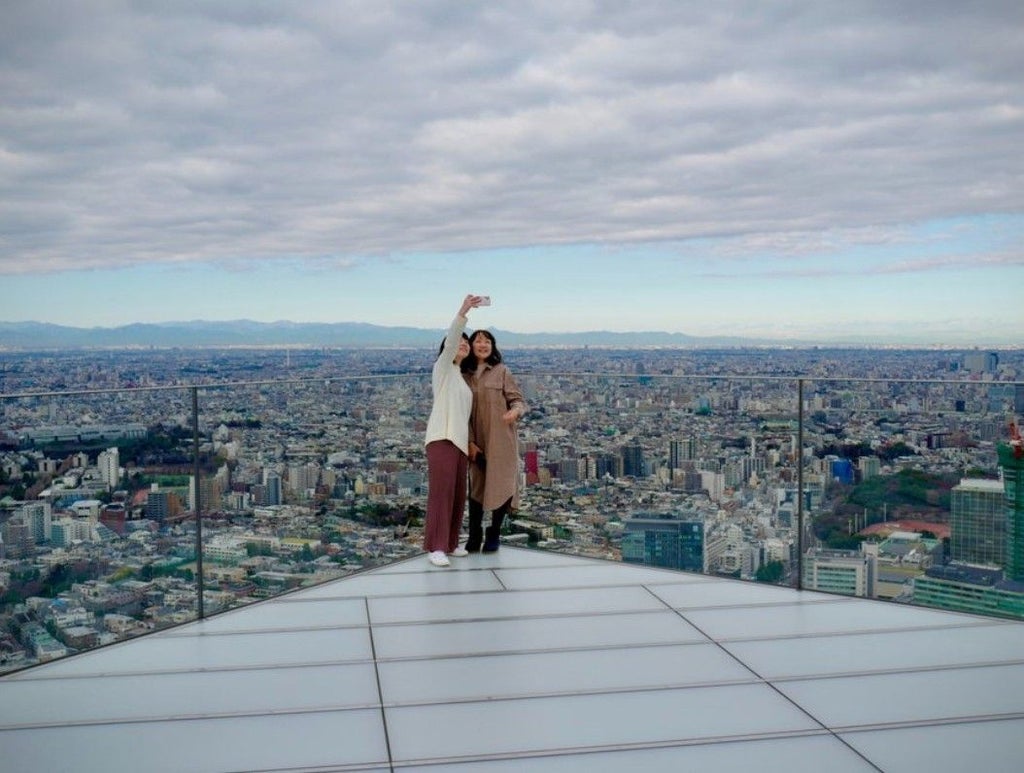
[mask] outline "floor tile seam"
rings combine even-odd
[[[633,586],[645,584],[660,587],[691,587],[700,586],[704,587],[715,584],[715,580],[705,575],[699,575],[692,579],[682,579],[658,581],[648,578],[641,580],[624,580],[613,582],[589,583],[583,585],[572,585],[566,587],[596,587],[608,585],[613,586]],[[529,575],[542,571],[548,571],[548,567],[540,568],[520,568],[494,567],[491,571],[504,573]]]
[[[746,609],[781,608],[804,606],[812,605],[818,607],[845,603],[841,600],[828,599],[795,601],[752,601],[721,603],[711,603],[692,606],[677,606],[657,595],[654,590],[666,586],[654,586],[643,585],[635,587],[641,587],[650,592],[658,598],[676,609],[681,609],[691,611],[713,611],[717,610],[730,611]]]
[[[321,603],[336,603],[340,601],[351,601],[353,606],[358,606],[362,599],[362,594],[319,596],[308,598],[290,594],[284,597],[273,597],[243,606],[233,607],[215,615],[206,616],[203,620],[221,619],[228,616],[232,613],[241,613],[251,609],[265,609],[269,606],[292,606],[311,605]],[[301,590],[308,591],[314,591],[323,586],[316,585]],[[191,623],[201,622],[197,620]]]
[[[583,568],[579,564],[571,563],[547,564],[543,566],[522,566],[504,565],[497,563],[475,566],[467,566],[466,564],[474,561],[473,557],[460,557],[457,571],[464,571],[468,572],[501,570],[506,571],[521,571],[528,572],[542,570],[578,569]],[[391,577],[415,575],[425,575],[436,574],[438,570],[425,566],[423,568],[412,571],[381,571],[375,572],[375,576],[380,577],[386,576]],[[349,578],[338,578],[335,582]],[[418,557],[426,557],[425,552]]]
[[[361,594],[320,596],[314,599],[297,599],[279,602],[293,605],[355,600],[362,598],[380,599],[467,596],[491,593],[536,593],[637,588],[669,588],[706,586],[707,583],[696,582],[676,583],[633,583],[619,582],[551,585],[524,587],[508,587],[495,573],[495,578],[502,587],[496,588],[456,589],[449,590],[435,589],[412,592],[365,593]],[[853,599],[844,597],[830,597],[826,598],[711,604],[697,607],[693,609],[722,609],[795,606],[811,604],[815,605],[842,604],[848,603]]]
[[[438,625],[457,625],[464,624],[514,622],[529,620],[549,620],[587,618],[597,618],[638,615],[664,616],[673,612],[669,609],[650,607],[642,609],[626,609],[592,610],[580,612],[572,612],[566,611],[546,613],[521,614],[512,616],[486,617],[464,617],[378,621],[370,623],[376,627],[416,627]]]
[[[301,633],[337,630],[351,630],[365,628],[369,625],[368,619],[361,623],[348,623],[339,625],[287,626],[259,629],[249,629],[210,631],[189,631],[180,629],[203,624],[201,619],[188,622],[136,636],[99,647],[95,647],[65,656],[52,661],[34,664],[15,671],[0,674],[0,683],[7,677],[82,656],[103,651],[109,652],[118,647],[126,647],[134,644],[193,639],[198,638],[260,634]],[[364,603],[364,597],[351,597],[355,601]]]
[[[507,584],[500,576],[496,570],[492,569],[491,568],[490,573],[491,577],[497,582],[500,587],[501,591],[508,591],[510,590]]]
[[[499,578],[495,577],[500,587],[464,589],[433,589],[411,592],[366,593],[355,595],[322,597],[315,600],[288,602],[292,604],[309,603],[316,601],[337,601],[366,598],[372,600],[412,599],[456,597],[462,596],[469,597],[490,594],[518,594],[596,590],[605,590],[619,588],[633,588],[638,586],[634,584],[576,585],[555,586],[534,588],[508,588]]]
[[[922,633],[952,630],[975,630],[989,628],[994,631],[1006,627],[999,623],[966,623],[954,625],[946,625],[912,626],[893,628],[879,628],[848,630],[836,630],[795,634],[780,634],[776,635],[733,637],[728,636],[718,637],[719,642],[751,642],[815,638],[828,639],[851,637],[898,635],[918,632]],[[698,610],[681,610],[685,611],[700,611]]]
[[[890,634],[967,629],[978,627],[985,627],[984,625],[976,626],[968,624],[966,625],[935,625],[854,629],[844,630],[838,629],[815,631],[793,634],[788,633],[769,635],[764,634],[752,636],[721,636],[715,637],[717,641],[725,643],[745,643],[750,642],[798,640],[818,638],[841,638],[847,636],[861,636],[877,634]],[[677,612],[690,612],[699,610],[673,610]]]
[[[1008,661],[974,661],[967,663],[955,663],[870,670],[813,674],[796,674],[767,677],[772,683],[779,684],[875,677],[880,676],[891,676],[907,674],[935,674],[939,673],[1018,666],[1024,666],[1024,657]]]
[[[514,621],[522,619],[556,619],[564,617],[576,618],[583,617],[616,617],[632,615],[660,615],[665,616],[672,614],[674,610],[663,607],[650,606],[641,608],[593,609],[578,611],[535,612],[520,614],[496,616],[455,617],[397,620],[372,620],[370,625],[397,628],[404,626],[444,626],[457,625],[461,622],[500,622],[504,620]]]
[[[511,622],[519,620],[549,620],[584,617],[608,617],[632,615],[664,615],[673,611],[662,609],[647,609],[643,610],[612,610],[601,612],[563,613],[543,615],[527,615],[515,617],[479,618],[458,618],[439,620],[411,621],[385,621],[364,625],[339,626],[327,628],[297,629],[293,628],[256,631],[243,631],[227,633],[217,632],[206,632],[194,635],[176,635],[176,639],[198,638],[208,636],[260,634],[269,633],[296,633],[311,630],[350,630],[369,629],[373,626],[380,627],[396,627],[442,625],[455,625],[465,623]],[[11,677],[11,682],[73,679],[78,678],[101,678],[111,676],[136,676],[140,675],[188,673],[199,671],[219,671],[260,670],[282,668],[316,667],[355,664],[368,662],[366,658],[353,658],[342,660],[253,664],[216,667],[169,669],[142,669],[115,672],[107,671],[65,674],[25,676],[15,677],[16,671],[3,677]],[[666,645],[700,643],[705,641],[677,640],[665,643]],[[641,642],[634,646],[646,646]]]
[[[161,638],[160,641],[177,641],[182,640],[240,636],[289,633],[302,633],[366,629],[370,622],[362,622],[360,623],[349,623],[334,625],[320,625],[282,626],[270,628],[255,628],[215,631],[202,631],[193,633],[181,632]]]
[[[487,762],[495,762],[595,755],[623,752],[641,751],[762,742],[760,741],[814,738],[833,735],[829,732],[816,729],[797,730],[688,738],[679,738],[628,743],[598,744],[522,750],[494,753],[437,757],[399,758],[394,761],[395,770],[417,766],[454,765]]]
[[[389,765],[393,759],[393,755],[387,714],[384,709],[384,694],[378,659],[375,643],[372,624],[367,626],[370,646],[370,652],[373,663],[374,682],[377,692],[377,700],[384,739],[385,748]],[[365,609],[367,620],[371,619],[368,600],[364,600]]]
[[[474,560],[472,558],[456,557],[451,565],[442,571],[438,568],[427,565],[420,569],[409,571],[378,572],[368,579],[387,578],[392,581],[396,578],[444,576],[449,576],[458,573],[487,573],[496,571],[529,573],[538,571],[555,570],[579,570],[579,566],[568,564],[554,566],[548,565],[540,567],[532,566],[507,566],[499,564],[472,566],[467,566],[465,562]],[[311,590],[324,587],[325,582],[299,590]],[[341,578],[337,580],[332,580],[327,582],[341,582],[350,578]],[[425,558],[427,554],[420,554]],[[295,601],[301,601],[296,597]],[[366,574],[361,576],[367,578]]]
[[[961,725],[966,725],[1007,722],[1014,722],[1024,720],[1024,711],[983,714],[969,714],[932,718],[925,718],[853,725],[835,725],[830,728],[833,735],[853,735],[883,731],[894,731],[906,729],[916,729],[933,727],[940,728]]]
[[[396,627],[434,625],[492,623],[508,622],[512,623],[531,620],[545,620],[568,619],[636,614],[647,612],[652,613],[659,613],[664,610],[653,608],[644,609],[636,608],[620,609],[590,610],[579,612],[564,611],[541,613],[523,613],[514,615],[496,616],[455,617],[419,619],[383,620],[372,622],[371,625]]]
[[[381,762],[379,763],[342,763],[322,765],[305,765],[298,767],[270,768],[248,768],[244,773],[361,773],[367,771],[394,771],[394,766],[389,762]]]
[[[766,601],[762,602],[756,601],[732,602],[725,604],[701,604],[693,606],[688,605],[684,606],[673,604],[652,592],[655,597],[669,604],[675,609],[682,609],[695,612],[704,612],[720,610],[730,612],[742,609],[783,609],[789,607],[809,606],[820,607],[844,603],[831,599],[826,599],[819,601]],[[650,590],[647,586],[643,586],[646,590]]]
[[[495,574],[495,579],[501,587],[495,588],[484,588],[441,590],[425,590],[413,592],[366,593],[359,595],[324,596],[313,599],[300,599],[278,602],[292,605],[322,603],[363,599],[379,600],[452,597],[510,593],[520,594],[637,588],[648,589],[648,584],[624,583],[609,583],[574,585],[554,585],[534,587],[508,587],[502,579]],[[846,598],[825,598],[790,601],[741,602],[737,603],[711,604],[682,608],[705,611],[721,609],[728,610],[751,608],[790,607],[810,604],[815,605],[841,604],[849,602]],[[662,583],[649,586],[654,588],[679,587],[683,585],[695,587],[704,583]],[[189,633],[177,633],[178,637]]]
[[[936,719],[924,719],[885,723],[874,723],[864,726],[848,726],[834,725],[820,719],[797,698],[786,693],[780,686],[799,681],[814,681],[812,680],[795,680],[771,679],[766,682],[774,691],[811,719],[829,730],[836,740],[849,748],[851,752],[875,767],[874,763],[861,751],[843,736],[859,729],[882,730],[900,727],[924,727],[997,718],[1017,717],[1024,718],[1024,711],[999,714],[966,714]],[[857,674],[854,678],[871,675]]]
[[[90,719],[32,722],[28,723],[0,725],[0,743],[3,733],[31,730],[76,727],[127,726],[152,724],[168,722],[213,722],[262,717],[275,717],[335,713],[340,714],[353,712],[380,711],[382,705],[378,702],[365,702],[359,704],[333,705],[315,707],[304,706],[285,709],[193,713],[187,713]]]
[[[341,660],[295,661],[272,663],[241,664],[217,666],[141,669],[121,671],[85,672],[62,675],[26,677],[18,680],[11,680],[11,683],[61,682],[75,680],[88,680],[116,678],[136,678],[148,676],[168,676],[192,674],[229,673],[236,672],[286,670],[294,669],[339,667],[372,664],[372,659],[368,657]]]
[[[643,684],[574,689],[498,694],[456,696],[437,699],[399,700],[387,700],[382,704],[385,709],[420,709],[434,707],[469,705],[491,705],[501,703],[546,701],[567,698],[609,698],[625,695],[640,695],[673,692],[704,691],[745,687],[767,688],[777,693],[770,684],[752,677],[710,682]],[[822,723],[816,723],[820,729],[827,729]]]
[[[710,641],[714,642],[722,653],[733,660],[756,678],[782,700],[790,705],[810,721],[822,729],[829,730],[828,725],[811,711],[786,693],[765,677],[757,670],[748,663],[729,650],[720,642],[711,637],[698,625],[688,618],[678,610],[673,610],[686,622],[700,633],[708,637]],[[854,754],[873,767],[875,767],[863,754],[841,738],[834,736],[838,742],[845,746]]]
[[[385,656],[377,658],[380,663],[391,663],[454,660],[511,656],[541,656],[549,654],[569,654],[576,653],[624,651],[644,649],[700,646],[698,647],[713,647],[714,643],[701,640],[685,640],[608,644],[581,645],[562,647],[528,648],[509,650],[464,651],[433,654]]]

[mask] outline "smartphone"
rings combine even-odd
[[[491,306],[491,298],[489,295],[485,295],[480,297],[480,301],[479,306]]]

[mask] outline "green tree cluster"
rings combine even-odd
[[[784,564],[780,561],[770,561],[757,568],[754,579],[758,582],[776,584],[781,580],[784,574]]]

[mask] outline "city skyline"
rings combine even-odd
[[[473,312],[471,324],[518,332],[647,331],[774,340],[997,347],[1024,344],[1022,286],[1024,88],[1017,37],[1024,11],[1011,4],[926,4],[914,10],[857,3],[815,6],[720,4],[710,11],[661,2],[620,8],[583,4],[348,4],[129,7],[85,2],[61,11],[25,4],[8,9],[2,45],[0,131],[0,253],[1,321],[100,327],[193,320],[353,322],[443,330],[465,292],[491,294],[494,305]]]

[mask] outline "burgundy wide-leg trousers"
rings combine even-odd
[[[467,493],[467,475],[468,463],[467,456],[456,446],[447,439],[427,443],[426,450],[428,469],[428,493],[426,523],[424,531],[424,548],[427,552],[438,551],[449,553],[457,548]]]

